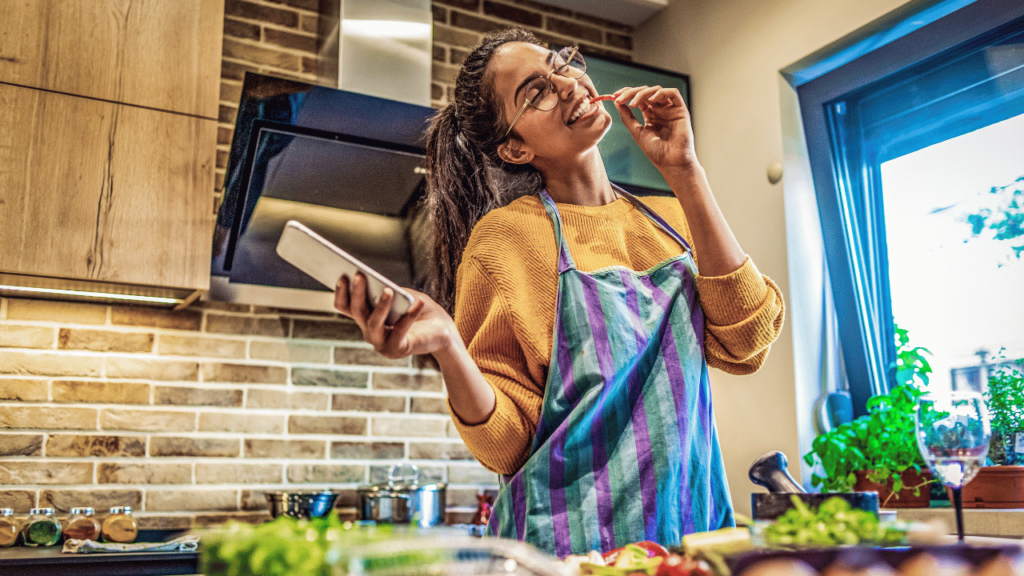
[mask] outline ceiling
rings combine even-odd
[[[635,27],[646,21],[655,14],[668,6],[668,0],[535,0],[540,3],[598,17],[607,20]]]

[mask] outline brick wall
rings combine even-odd
[[[262,490],[278,488],[342,488],[344,513],[354,515],[356,485],[383,482],[390,463],[406,459],[418,465],[425,480],[447,482],[452,521],[465,521],[474,512],[478,489],[495,486],[497,477],[474,462],[458,437],[447,414],[443,384],[434,366],[425,357],[392,361],[379,356],[361,340],[355,324],[334,316],[211,303],[199,304],[179,312],[138,306],[112,306],[13,298],[0,300],[0,506],[23,512],[34,506],[53,506],[64,513],[77,504],[106,509],[113,505],[133,505],[148,528],[179,528],[220,522],[230,516],[254,520],[266,519]]]
[[[432,5],[434,22],[433,41],[432,100],[436,108],[451,100],[458,68],[470,49],[478,43],[486,32],[513,24],[532,30],[542,41],[559,45],[579,45],[584,54],[605,55],[632,61],[632,40],[630,27],[571,11],[544,5],[531,0],[498,1],[490,0],[435,0]]]
[[[226,0],[222,73],[220,100],[216,190],[221,190],[244,73],[250,71],[317,84],[317,36],[319,0]],[[562,45],[578,44],[585,53],[604,55],[632,61],[632,40],[630,27],[571,11],[544,5],[532,0],[436,0],[432,3],[433,21],[433,60],[431,93],[432,105],[439,108],[451,99],[458,68],[470,49],[478,43],[486,32],[512,24],[532,30],[541,40]]]
[[[443,384],[435,366],[425,357],[392,362],[377,355],[361,340],[354,324],[335,315],[199,302],[180,312],[154,308],[0,298],[0,505],[24,513],[34,506],[52,506],[64,513],[77,504],[104,510],[114,505],[133,505],[145,529],[177,529],[221,523],[229,517],[257,521],[268,518],[262,492],[269,489],[340,488],[344,515],[355,515],[355,486],[385,481],[389,464],[408,460],[419,466],[425,480],[448,482],[449,521],[467,522],[475,509],[478,490],[496,487],[496,476],[473,461],[447,416]],[[249,70],[315,83],[318,0],[227,0],[221,89],[217,191],[221,186],[244,71]],[[585,51],[630,59],[631,41],[629,28],[525,0],[437,0],[434,4],[433,97],[436,107],[448,101],[458,63],[487,30],[509,24],[521,24],[551,42],[580,44]]]

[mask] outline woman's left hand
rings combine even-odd
[[[687,168],[697,163],[694,146],[690,115],[688,110],[678,89],[670,88],[641,86],[622,88],[615,92],[614,103],[625,126],[645,154],[660,171],[665,172],[674,168]],[[643,119],[642,123],[633,116],[632,108],[640,109]]]

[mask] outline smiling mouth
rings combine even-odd
[[[570,117],[566,125],[571,125],[590,110],[594,105],[590,98],[588,96],[576,109]]]

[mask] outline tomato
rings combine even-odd
[[[657,557],[664,558],[669,556],[668,551],[663,547],[655,542],[647,541],[641,541],[629,545],[614,549],[602,555],[609,565],[614,563],[620,554],[629,547],[638,547],[644,550],[647,558]]]

